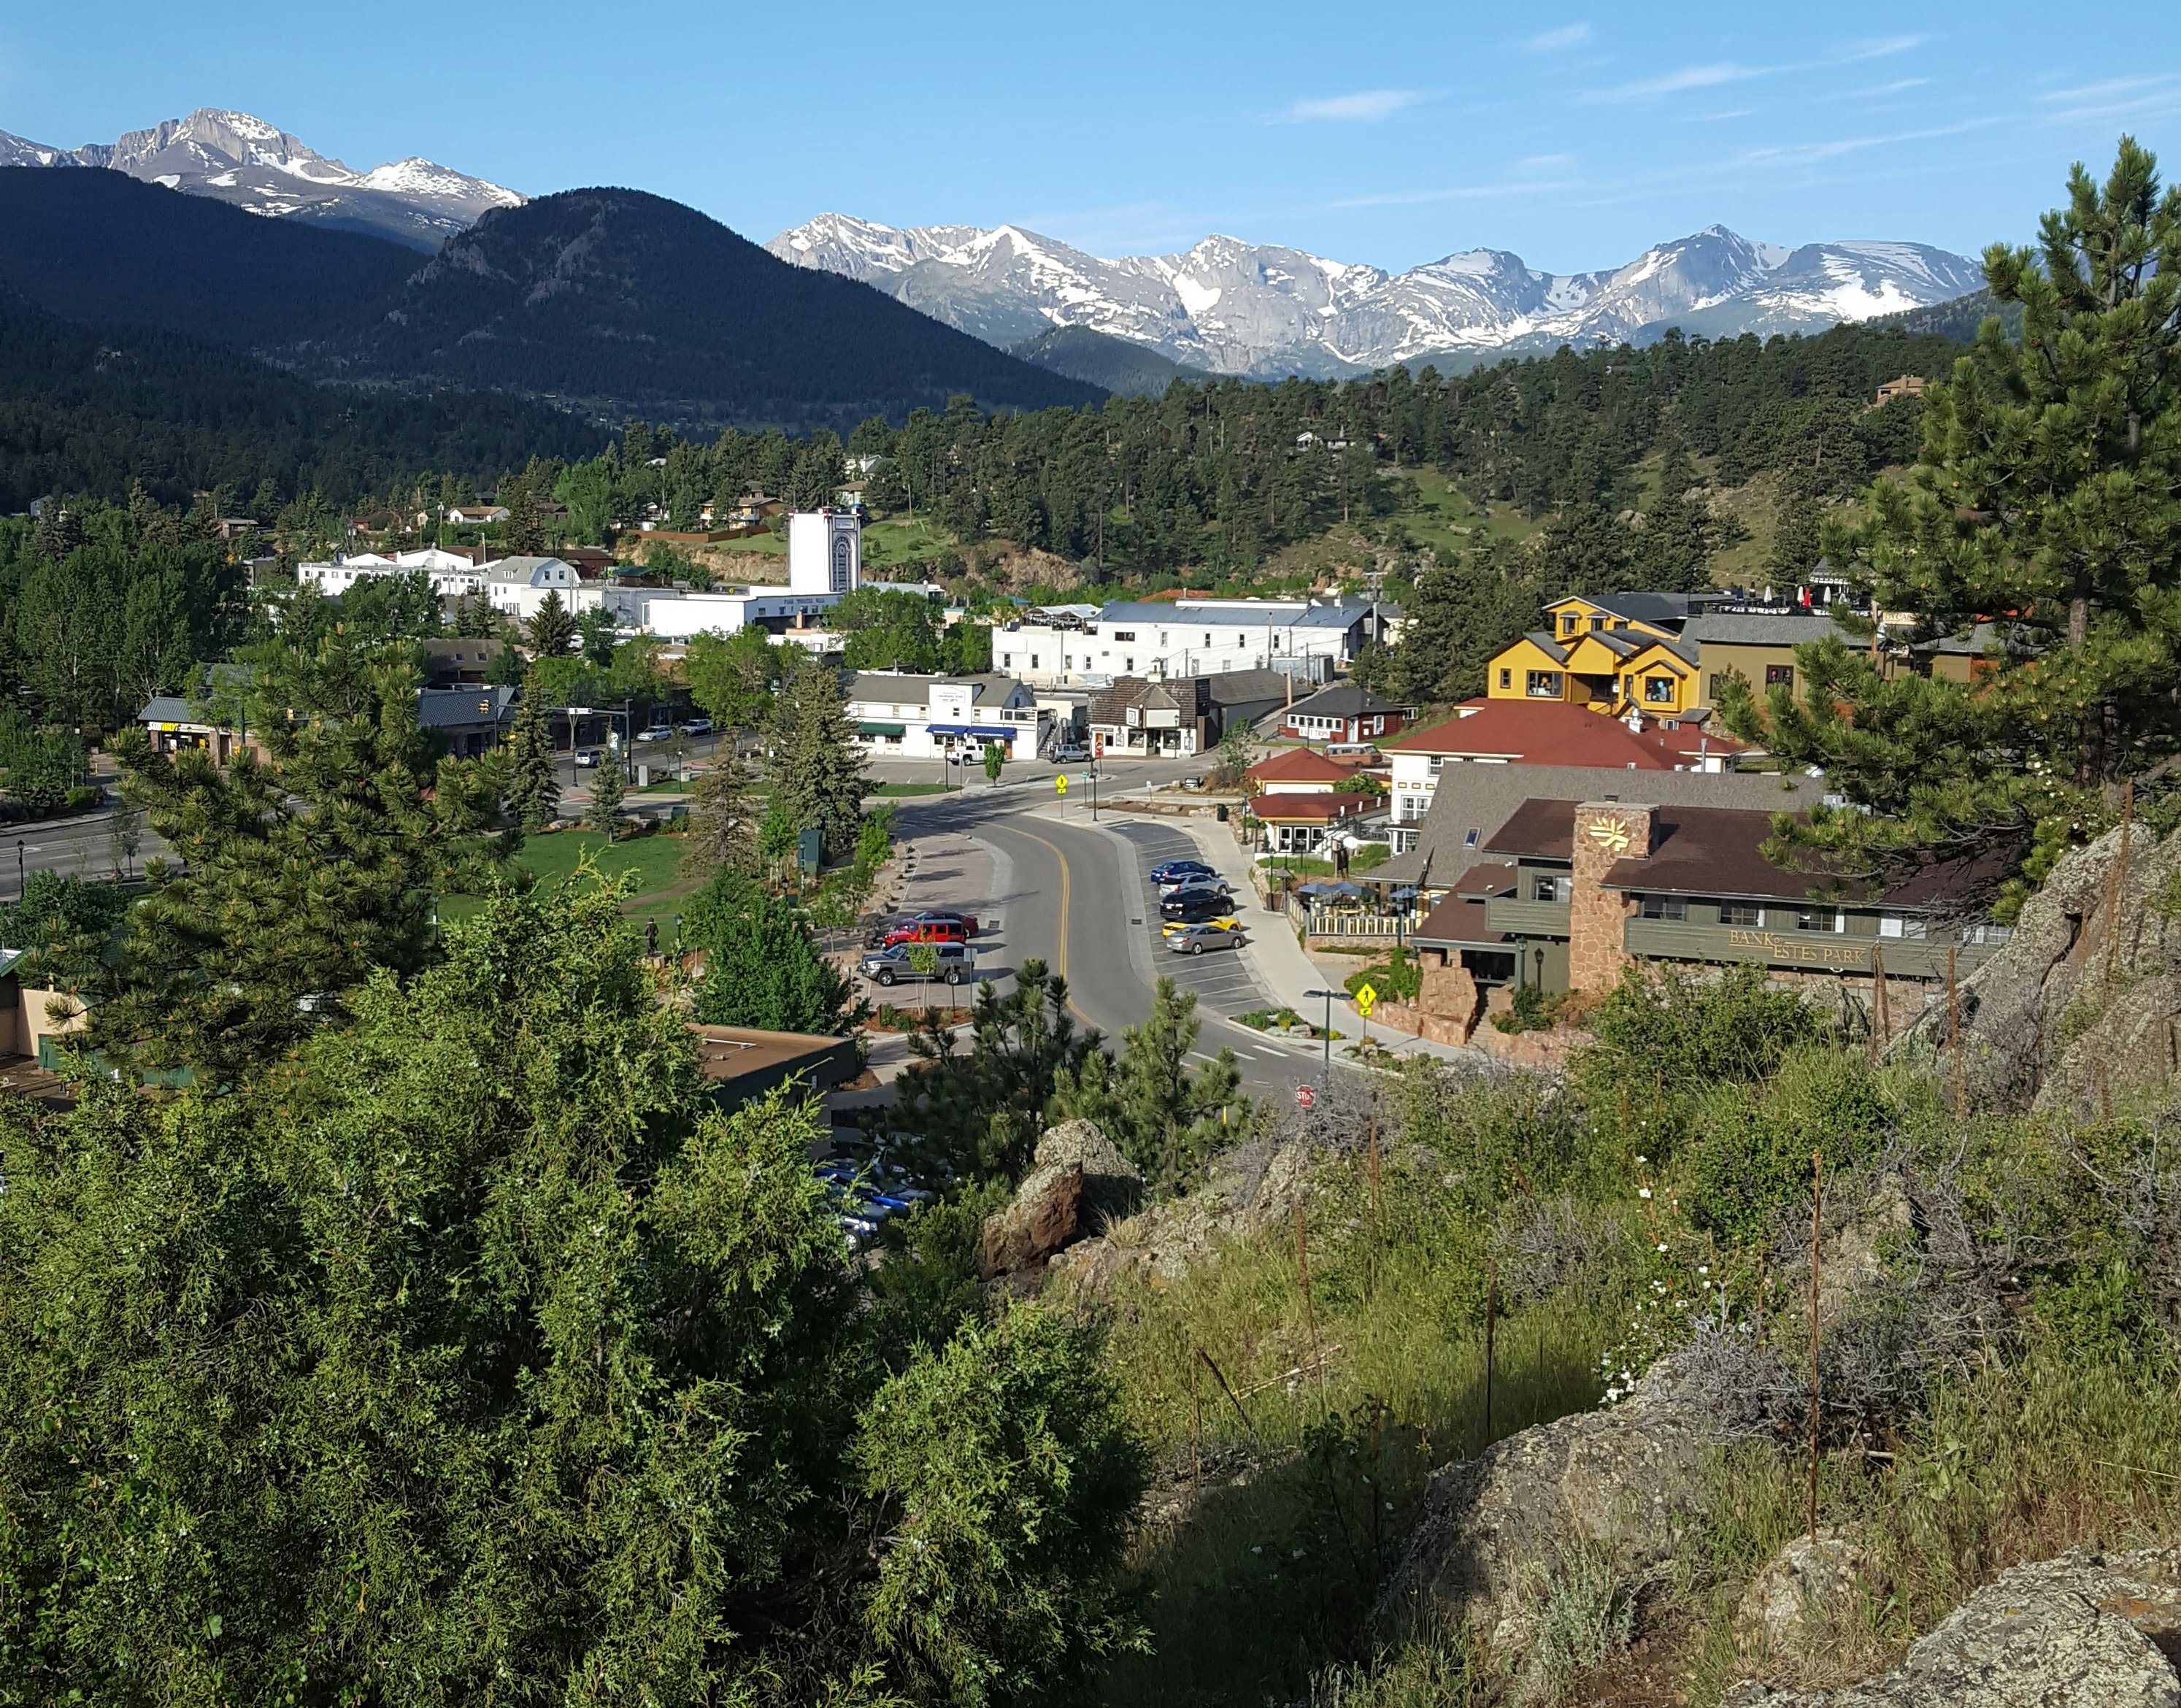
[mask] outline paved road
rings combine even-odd
[[[139,846],[132,858],[115,848],[111,819],[103,814],[95,817],[16,826],[0,835],[0,900],[14,900],[20,897],[24,881],[32,873],[47,871],[94,880],[105,880],[121,871],[141,875],[146,858],[164,852],[164,845],[146,827],[139,831]]]
[[[1003,857],[1008,875],[1005,895],[957,898],[962,904],[988,904],[1004,919],[1004,971],[1035,957],[1064,975],[1077,1017],[1117,1041],[1122,1029],[1146,1017],[1155,978],[1162,972],[1200,992],[1198,1053],[1206,1060],[1222,1047],[1233,1048],[1250,1089],[1260,1095],[1290,1098],[1296,1085],[1324,1082],[1322,1048],[1272,1039],[1218,1017],[1216,1009],[1240,1012],[1264,1005],[1264,998],[1238,956],[1229,953],[1182,958],[1162,949],[1143,874],[1168,853],[1160,837],[1172,837],[1179,852],[1186,839],[1168,828],[1132,822],[1118,826],[1119,836],[1036,812],[1048,797],[1030,787],[903,800],[902,832],[913,837],[928,826],[964,830],[986,842]]]

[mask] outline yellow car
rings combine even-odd
[[[1208,930],[1231,931],[1240,929],[1240,921],[1235,916],[1216,917],[1198,920],[1171,920],[1162,924],[1162,937],[1170,937],[1179,932],[1198,927]]]

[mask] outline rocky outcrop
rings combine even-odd
[[[1621,1582],[1637,1585],[1669,1559],[1677,1527],[1700,1500],[1702,1461],[1722,1437],[1718,1418],[1679,1360],[1670,1355],[1655,1364],[1618,1404],[1527,1429],[1497,1442],[1478,1458],[1448,1465],[1432,1478],[1416,1535],[1381,1600],[1378,1618],[1389,1627],[1462,1620],[1480,1635],[1504,1644],[1538,1562],[1579,1557],[1604,1562]]]
[[[1837,1690],[1803,1694],[1745,1683],[1727,1694],[1725,1708],[2181,1708],[2181,1679],[2169,1657],[2181,1644],[2181,1552],[2145,1550],[2111,1556],[2072,1552],[2058,1558],[2014,1567],[1978,1592],[1912,1648],[1900,1666],[1878,1678]]]
[[[1836,1617],[1847,1611],[1866,1560],[1862,1550],[1843,1538],[1822,1534],[1797,1536],[1780,1550],[1752,1582],[1738,1606],[1734,1627],[1738,1647],[1744,1656],[1758,1662],[1775,1655],[1803,1655],[1825,1641]]]
[[[1133,1212],[1142,1197],[1142,1175],[1093,1123],[1076,1119],[1053,1127],[1039,1140],[1031,1169],[1005,1208],[987,1218],[980,1230],[980,1271],[985,1280],[1041,1269],[1054,1255]]]
[[[2181,922],[2160,904],[2181,869],[2181,835],[2161,840],[2140,826],[2113,830],[2064,858],[2024,908],[2008,942],[1961,983],[1964,1075],[1975,1100],[2002,1108],[2038,1107],[2096,1114],[2128,1091],[2166,1084],[2181,1062]],[[1936,1060],[1952,1071],[1948,1014],[1942,999],[1928,1009],[1896,1047],[1897,1053]]]
[[[1306,1194],[1317,1148],[1303,1139],[1281,1141],[1259,1140],[1240,1147],[1220,1158],[1208,1181],[1184,1197],[1167,1201],[1067,1251],[1055,1270],[1075,1286],[1096,1294],[1124,1272],[1142,1269],[1170,1279],[1213,1254],[1223,1242],[1285,1220]]]

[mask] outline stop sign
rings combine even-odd
[[[1300,1084],[1295,1088],[1295,1099],[1296,1104],[1300,1108],[1309,1109],[1314,1106],[1315,1097],[1313,1089],[1309,1084]]]

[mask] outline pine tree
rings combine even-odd
[[[1239,1101],[1240,1076],[1233,1051],[1223,1048],[1218,1058],[1192,1075],[1189,1062],[1200,1033],[1195,993],[1179,991],[1169,976],[1157,979],[1151,1013],[1142,1023],[1124,1028],[1118,1060],[1095,1053],[1063,1082],[1057,1094],[1056,1111],[1063,1116],[1095,1120],[1147,1177],[1161,1179],[1168,1191],[1178,1190],[1220,1143],[1240,1136],[1222,1125],[1222,1113]]]
[[[1677,438],[1669,442],[1658,477],[1656,495],[1646,508],[1632,567],[1637,583],[1648,590],[1698,592],[1712,585],[1708,564],[1714,546],[1716,532],[1709,505],[1701,494],[1690,495],[1697,480],[1696,471]]]
[[[1406,620],[1402,638],[1393,652],[1389,674],[1397,698],[1419,703],[1455,701],[1483,692],[1489,658],[1539,622],[1536,589],[1508,572],[1494,553],[1478,551],[1467,554],[1451,565],[1425,569],[1405,602]]]
[[[1827,530],[1827,556],[1856,572],[1883,611],[1911,613],[1916,627],[1886,647],[1998,622],[1994,644],[1973,683],[1927,677],[1865,644],[1804,647],[1797,655],[1802,694],[1775,689],[1763,705],[1742,686],[1722,700],[1731,722],[1796,764],[1819,764],[1851,804],[1782,830],[1787,842],[1822,847],[1844,864],[1886,871],[1933,849],[2002,854],[2035,882],[2068,846],[2113,821],[2123,779],[2162,792],[2181,746],[2181,191],[2159,191],[2155,158],[2126,136],[2102,188],[2078,164],[2070,174],[2068,205],[2044,217],[2038,251],[1994,245],[1984,259],[1993,297],[2022,310],[2018,339],[1992,317],[1946,382],[1927,391],[1924,448],[1906,483],[1875,485],[1858,523]]]
[[[618,753],[608,753],[593,773],[590,803],[584,821],[588,828],[611,839],[618,835],[625,793],[621,758]]]
[[[749,786],[748,774],[729,743],[724,752],[698,779],[693,791],[689,811],[688,863],[703,872],[720,869],[754,875],[760,870],[762,862],[759,833],[762,803]]]
[[[509,805],[524,832],[534,834],[556,816],[560,797],[557,758],[552,738],[551,711],[534,666],[526,679],[511,735]]]
[[[564,655],[577,636],[577,626],[557,590],[549,589],[537,610],[524,626],[525,644],[534,658],[551,658]]]
[[[828,854],[844,854],[854,846],[867,787],[864,758],[847,721],[838,672],[811,659],[795,665],[781,685],[772,717],[770,772],[776,799],[800,829],[818,828]]]

